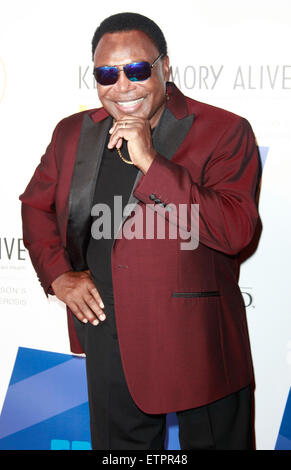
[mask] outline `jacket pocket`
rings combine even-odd
[[[174,292],[172,293],[172,297],[181,298],[190,298],[209,297],[218,297],[220,296],[220,292],[218,291],[203,291],[201,292]]]

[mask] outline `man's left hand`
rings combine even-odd
[[[108,145],[109,149],[116,148],[121,148],[123,139],[127,141],[129,156],[133,163],[145,174],[155,157],[156,152],[153,147],[151,134],[151,130],[149,121],[141,118],[130,116],[123,116],[122,119],[116,121],[109,132],[111,135]]]

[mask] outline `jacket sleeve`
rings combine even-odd
[[[58,172],[55,155],[56,142],[61,125],[61,121],[56,127],[53,133],[52,139],[44,154],[29,183],[23,194],[19,198],[22,202],[21,213],[22,211],[23,241],[25,246],[28,250],[32,263],[42,286],[46,294],[53,294],[51,287],[51,282],[64,272],[72,270],[69,258],[62,241],[58,225],[55,206],[56,189],[58,181]]]
[[[259,155],[254,135],[250,125],[245,119],[239,118],[228,127],[218,140],[217,144],[203,165],[202,174],[191,175],[187,169],[157,153],[155,158],[146,174],[142,175],[136,186],[134,193],[135,197],[147,204],[157,202],[154,206],[157,212],[188,231],[191,231],[193,215],[193,205],[199,205],[198,219],[199,223],[199,242],[216,250],[232,255],[236,254],[249,244],[253,236],[258,217],[256,198],[256,192],[261,171]],[[181,204],[187,207],[186,217],[182,215],[176,216]],[[177,209],[174,216],[168,209],[172,204]]]

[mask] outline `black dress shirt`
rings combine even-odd
[[[108,149],[107,146],[110,135],[108,135],[104,150],[95,190],[93,201],[93,207],[97,204],[106,204],[107,208],[104,211],[100,210],[99,214],[92,217],[92,224],[97,221],[98,240],[94,236],[94,225],[92,225],[93,231],[93,236],[91,235],[87,250],[87,262],[91,275],[104,303],[114,304],[112,280],[111,261],[111,252],[114,239],[114,196],[122,196],[117,203],[115,198],[115,207],[122,205],[122,213],[127,203],[139,169],[134,165],[126,164],[120,157],[116,149]],[[124,158],[130,160],[127,149],[127,145],[124,140],[121,151]],[[121,217],[117,217],[120,219],[115,221],[115,226],[121,221]],[[105,214],[109,214],[109,209],[111,215],[109,221]],[[121,213],[121,210],[115,213],[116,217]],[[110,235],[110,238],[104,238],[104,234],[106,236]],[[103,208],[97,206],[98,210]],[[103,219],[104,223],[100,224]],[[103,236],[99,238],[103,234]]]

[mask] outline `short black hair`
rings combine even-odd
[[[98,43],[104,34],[117,32],[137,30],[144,32],[153,42],[158,49],[160,54],[167,55],[167,44],[163,33],[157,24],[152,20],[140,14],[127,12],[126,12],[113,15],[103,20],[95,32],[92,41],[92,59],[94,58],[94,54]]]

